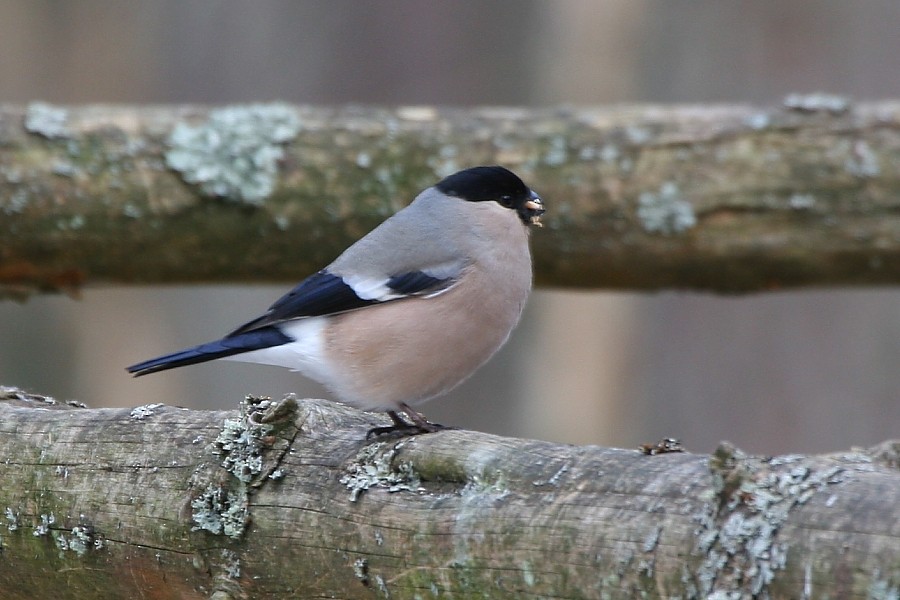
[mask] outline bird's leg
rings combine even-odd
[[[404,420],[396,411],[387,411],[388,416],[392,419],[393,422],[396,427],[410,427],[411,425]]]
[[[414,435],[422,432],[418,426],[407,422],[401,418],[399,414],[395,411],[386,411],[393,422],[392,426],[375,427],[370,429],[367,433],[366,437],[367,439],[384,435],[391,435],[395,434],[402,435]]]
[[[422,433],[431,432],[435,432],[444,429],[448,429],[449,427],[428,421],[422,414],[416,411],[406,404],[402,402],[400,405],[402,410]]]
[[[400,403],[401,411],[413,422],[410,423],[404,420],[397,411],[387,411],[388,415],[394,423],[392,426],[376,427],[369,430],[366,437],[369,438],[385,435],[415,435],[434,432],[444,429],[449,429],[450,427],[445,426],[428,421],[422,414],[414,410],[405,403]]]

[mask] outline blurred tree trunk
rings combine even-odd
[[[280,402],[248,398],[239,412],[191,411],[157,404],[128,409],[82,409],[4,387],[0,407],[0,506],[3,516],[0,588],[3,598],[161,598],[466,597],[707,598],[871,597],[872,590],[896,591],[900,585],[900,478],[897,442],[877,449],[826,456],[749,457],[725,443],[711,456],[567,446],[455,430],[403,439],[366,441],[367,429],[384,421],[328,402],[287,398]]]
[[[6,294],[77,288],[83,283],[253,281],[295,280],[313,271],[441,176],[472,164],[501,163],[517,171],[546,198],[546,227],[533,235],[538,281],[549,285],[643,289],[690,288],[734,292],[811,285],[874,285],[900,282],[900,104],[889,102],[853,105],[837,97],[795,97],[783,107],[650,107],[537,110],[506,108],[461,110],[249,106],[212,110],[190,107],[56,107],[38,104],[0,109],[0,280]]]

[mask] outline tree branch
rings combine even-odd
[[[128,409],[84,409],[4,388],[0,405],[0,587],[4,598],[352,598],[390,597],[593,598],[776,598],[868,598],[881,589],[888,596],[900,589],[900,473],[897,469],[899,442],[875,449],[824,456],[749,457],[725,443],[711,456],[678,453],[649,456],[638,451],[566,446],[453,430],[399,440],[365,441],[366,429],[381,423],[375,416],[316,400],[245,400],[240,411],[194,411],[157,405]]]
[[[643,289],[688,288],[733,292],[801,286],[894,284],[900,281],[900,106],[895,102],[857,104],[814,96],[794,98],[781,107],[691,106],[563,109],[471,109],[252,106],[211,109],[196,107],[55,107],[38,104],[0,108],[0,283],[5,295],[76,288],[84,283],[131,283],[295,281],[318,268],[441,175],[478,163],[501,163],[517,170],[544,196],[549,210],[545,228],[533,235],[538,282],[548,285]]]

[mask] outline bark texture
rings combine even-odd
[[[900,275],[900,102],[855,104],[837,97],[794,97],[781,106],[659,106],[539,109],[335,108],[277,105],[224,107],[0,106],[0,292],[19,297],[35,291],[77,290],[84,283],[133,283],[295,281],[324,266],[342,249],[409,201],[417,191],[455,170],[476,164],[501,163],[517,171],[544,197],[548,210],[545,228],[533,234],[537,279],[544,285],[643,289],[688,288],[735,293],[798,286],[897,284]]]
[[[678,453],[650,455],[634,450],[565,446],[456,430],[404,439],[366,441],[365,430],[385,420],[323,401],[246,399],[238,411],[198,412],[156,404],[132,409],[85,409],[5,388],[0,406],[0,593],[6,599],[57,598],[550,598],[896,598],[900,583],[900,442],[887,443],[876,449],[823,456],[750,457],[724,442],[712,456]]]

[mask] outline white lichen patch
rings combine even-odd
[[[807,210],[813,208],[816,203],[816,197],[811,194],[795,193],[790,196],[788,202],[791,209],[796,210]]]
[[[881,174],[881,169],[878,156],[867,142],[860,140],[853,144],[851,153],[845,163],[845,167],[848,172],[858,177],[863,178],[876,177]]]
[[[40,514],[40,522],[36,524],[32,533],[36,537],[47,536],[50,532],[50,527],[56,522],[55,516],[52,512],[48,514]]]
[[[5,214],[10,215],[23,213],[31,200],[31,197],[25,190],[19,189],[9,194],[0,195],[0,206]]]
[[[129,416],[131,420],[141,421],[155,414],[158,409],[164,406],[164,404],[159,403],[150,404],[136,407],[131,411]]]
[[[72,528],[70,533],[67,537],[65,530],[52,530],[52,536],[60,552],[60,555],[67,551],[71,551],[80,557],[85,555],[89,551],[102,549],[104,545],[102,538],[95,536],[91,527],[79,525]]]
[[[221,553],[221,557],[223,561],[222,568],[225,574],[232,579],[239,579],[241,572],[240,559],[237,553],[229,549],[222,549]]]
[[[551,139],[549,147],[543,157],[543,164],[550,166],[559,166],[565,163],[568,159],[568,147],[566,138],[562,136],[556,136]]]
[[[205,194],[251,204],[259,204],[272,193],[276,186],[278,162],[284,158],[283,144],[295,138],[300,130],[300,121],[295,109],[283,104],[255,105],[229,107],[211,111],[206,122],[196,126],[180,123],[172,132],[168,140],[169,148],[165,156],[167,166],[181,173],[185,180],[200,187]]]
[[[436,120],[438,116],[438,112],[434,107],[428,106],[402,106],[397,108],[396,113],[399,118],[410,121],[428,122]]]
[[[520,564],[520,568],[522,576],[524,582],[527,587],[534,587],[536,580],[534,570],[530,562],[526,560],[522,560]]]
[[[370,153],[362,151],[357,154],[356,159],[356,165],[363,169],[368,169],[372,164],[372,157]]]
[[[357,454],[340,480],[350,491],[350,501],[355,502],[363,492],[373,487],[383,488],[390,492],[408,491],[419,492],[423,491],[420,478],[410,463],[406,462],[393,463],[398,450],[403,446],[404,442],[400,442],[385,450],[386,443],[379,442],[364,447]]]
[[[804,94],[794,93],[789,95],[783,100],[783,105],[790,110],[802,112],[825,112],[837,115],[844,113],[849,110],[851,103],[847,97],[832,94],[822,93],[816,93]]]
[[[65,551],[69,549],[68,541],[63,533],[59,531],[55,531],[52,533],[52,537],[53,537],[58,549],[60,550],[60,554]]]
[[[657,547],[662,531],[662,527],[656,525],[644,539],[642,545],[642,551],[646,553],[652,552]]]
[[[642,145],[648,143],[653,137],[653,132],[648,128],[640,126],[629,126],[624,129],[625,136],[629,143],[636,145]]]
[[[532,482],[532,486],[549,486],[558,487],[562,478],[567,474],[571,466],[571,462],[567,461],[559,467],[555,473],[546,480],[539,479]]]
[[[286,231],[289,229],[291,222],[290,218],[284,215],[277,215],[272,219],[279,231]]]
[[[568,472],[570,466],[567,462],[559,468],[550,478],[547,483],[552,486],[558,486],[561,478]]]
[[[867,591],[867,598],[870,600],[900,600],[900,581],[882,578],[881,573],[877,570],[873,573],[873,577]]]
[[[466,484],[459,492],[460,497],[464,500],[463,506],[473,505],[474,506],[487,502],[493,502],[501,500],[508,496],[510,492],[506,479],[502,476],[498,476],[487,478],[474,473],[469,475],[469,480]],[[464,513],[461,509],[460,514]]]
[[[369,584],[368,561],[364,558],[357,558],[353,564],[353,569],[354,575],[364,586],[368,586]]]
[[[385,598],[390,598],[390,593],[385,580],[381,575],[376,575],[374,579],[377,587],[381,595]]]
[[[434,172],[436,178],[444,178],[456,172],[460,169],[459,162],[460,149],[456,146],[447,144],[440,148],[437,155],[426,159],[426,163]]]
[[[772,120],[770,115],[763,112],[758,112],[750,115],[744,119],[744,124],[751,128],[751,129],[758,130],[764,129],[770,125]]]
[[[681,233],[697,225],[697,219],[692,206],[682,195],[677,185],[672,182],[666,182],[660,188],[658,192],[643,192],[639,195],[638,202],[637,215],[643,228],[648,232],[669,235]]]
[[[67,125],[68,117],[68,111],[64,108],[41,102],[32,102],[27,106],[25,118],[25,130],[52,139],[66,138],[72,135]]]
[[[6,507],[5,512],[5,516],[7,523],[7,527],[8,531],[13,532],[17,530],[19,526],[18,514],[13,511],[11,507]]]

